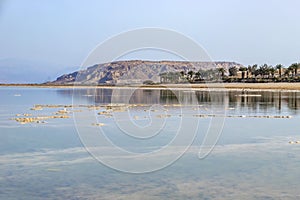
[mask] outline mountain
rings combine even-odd
[[[191,70],[196,71],[200,69],[215,69],[220,67],[225,68],[228,72],[228,68],[235,66],[239,68],[243,65],[233,62],[198,62],[176,61],[153,61],[133,60],[128,61],[119,61],[101,64],[97,64],[90,67],[86,69],[74,72],[69,74],[65,74],[59,77],[53,82],[48,82],[48,84],[83,84],[87,85],[110,84],[120,84],[137,83],[141,83],[146,80],[150,80],[154,82],[159,82],[160,78],[159,74],[166,72],[179,72],[183,71],[187,72]]]
[[[62,69],[58,64],[54,64],[45,62],[36,61],[23,59],[11,58],[6,58],[4,59],[0,59],[0,83],[42,83],[46,81],[49,81],[63,73],[69,72],[79,68],[74,67],[70,68],[66,67]]]

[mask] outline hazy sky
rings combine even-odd
[[[267,63],[271,64],[282,63],[286,65],[300,61],[300,0],[187,0],[107,0],[103,1],[75,0],[50,0],[46,1],[36,0],[0,0],[0,45],[0,59],[22,59],[49,64],[55,70],[80,65],[91,50],[98,44],[110,37],[124,31],[144,27],[157,27],[175,30],[192,38],[205,48],[213,60],[220,61],[235,61],[246,65],[256,63]]]

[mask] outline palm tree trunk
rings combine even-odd
[[[282,76],[282,72],[280,67],[279,72],[280,79]]]

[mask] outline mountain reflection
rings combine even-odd
[[[299,92],[295,91],[236,91],[232,90],[226,91],[198,91],[180,90],[158,89],[121,89],[99,88],[95,89],[91,88],[92,89],[67,89],[57,90],[58,94],[72,98],[80,99],[84,102],[92,104],[122,103],[137,104],[189,104],[222,105],[226,105],[226,107],[233,109],[248,110],[260,112],[267,112],[272,110],[280,113],[282,111],[290,111],[296,114],[300,107]]]

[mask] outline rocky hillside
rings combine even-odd
[[[141,83],[146,80],[151,80],[154,82],[160,82],[160,74],[166,72],[179,72],[183,71],[187,72],[191,70],[196,71],[200,69],[215,69],[220,67],[225,68],[227,72],[229,68],[235,66],[238,68],[243,65],[233,62],[197,62],[175,61],[151,61],[134,60],[130,61],[119,61],[101,64],[97,64],[86,69],[75,72],[68,74],[63,75],[59,77],[54,81],[48,84],[84,84],[88,85],[109,84],[122,84],[137,83]]]

